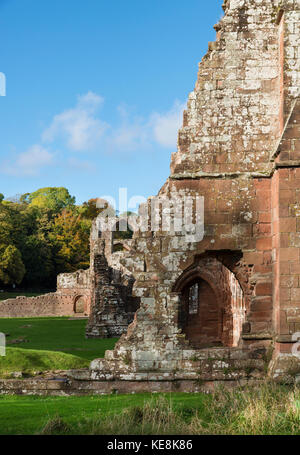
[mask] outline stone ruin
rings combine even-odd
[[[110,230],[103,232],[98,231],[96,219],[92,225],[91,236],[91,243],[90,268],[89,272],[91,279],[92,287],[90,316],[85,335],[89,338],[102,338],[119,337],[126,332],[129,324],[133,321],[135,313],[139,307],[140,299],[133,296],[133,286],[135,279],[133,274],[125,267],[121,263],[124,253],[121,251],[115,251],[115,246],[121,246],[124,251],[131,251],[132,240],[114,240],[114,231]]]
[[[260,381],[268,375],[279,381],[296,381],[300,376],[300,356],[297,352],[297,333],[300,327],[300,0],[224,0],[224,16],[215,27],[217,34],[216,41],[210,43],[208,52],[201,61],[194,91],[190,95],[178,138],[178,150],[171,157],[171,174],[155,200],[173,200],[167,211],[174,224],[178,213],[178,199],[204,197],[204,237],[196,241],[188,236],[186,232],[173,229],[135,229],[132,239],[124,242],[124,251],[114,252],[113,233],[99,229],[96,221],[92,230],[88,298],[91,313],[86,335],[91,337],[122,336],[113,351],[107,351],[104,359],[95,359],[85,380],[103,391],[173,390],[196,391],[217,381],[232,385]],[[151,222],[153,197],[140,208],[140,215],[147,213]],[[158,207],[158,211],[163,218],[164,209]]]
[[[300,328],[300,0],[226,0],[223,5],[225,15],[216,26],[217,37],[200,64],[195,90],[190,94],[178,138],[178,149],[171,158],[171,175],[160,191],[158,198],[204,197],[204,238],[200,241],[188,241],[185,233],[172,230],[135,230],[129,250],[119,255],[120,268],[134,279],[133,295],[140,300],[140,306],[126,332],[121,338],[113,351],[107,351],[104,359],[93,360],[90,369],[90,379],[104,382],[127,384],[127,388],[137,389],[141,383],[168,384],[183,390],[193,390],[202,382],[248,382],[260,380],[268,374],[278,380],[295,380],[300,374],[300,358],[297,354],[297,334]],[[110,304],[124,308],[125,301],[113,295],[111,302],[101,290],[102,282],[98,278],[98,268],[103,267],[106,241],[100,231],[94,247],[98,250],[94,264],[94,308],[103,299],[108,310]],[[141,208],[141,212],[151,214],[151,197]],[[174,222],[177,208],[175,203],[168,208]],[[89,327],[98,325],[102,322],[95,316]]]
[[[89,271],[80,270],[70,274],[60,274],[57,279],[57,291],[52,293],[45,294],[35,297],[28,297],[22,296],[15,298],[0,301],[0,318],[4,318],[17,317],[21,318],[36,317],[66,316],[79,317],[88,317],[90,313],[91,291],[92,293]]]

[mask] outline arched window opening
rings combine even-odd
[[[190,315],[195,314],[197,314],[199,310],[199,285],[200,284],[196,283],[194,285],[189,288],[189,313]]]

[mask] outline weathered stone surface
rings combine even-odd
[[[285,383],[289,384],[297,382],[300,376],[300,358],[289,354],[280,354],[272,361],[270,365],[269,374],[276,382]]]
[[[216,26],[217,38],[200,64],[196,86],[189,98],[178,140],[178,150],[172,156],[170,177],[157,196],[161,200],[166,197],[174,201],[186,197],[204,197],[204,239],[198,242],[188,241],[185,233],[160,228],[154,232],[135,231],[129,250],[120,257],[120,262],[134,277],[133,294],[140,298],[140,307],[126,333],[117,344],[114,352],[106,354],[106,359],[92,364],[91,373],[94,380],[111,374],[116,378],[138,374],[193,376],[198,371],[201,379],[212,381],[265,376],[272,353],[274,359],[281,353],[289,352],[294,343],[280,343],[278,337],[289,335],[300,329],[300,266],[299,231],[300,156],[299,137],[300,101],[300,69],[299,62],[300,2],[292,0],[229,0],[224,3],[225,15]],[[177,204],[173,203],[166,209],[156,209],[162,216],[167,211],[176,222]],[[152,215],[152,197],[140,210]]]
[[[227,388],[231,388],[236,386],[257,385],[261,382],[259,379],[242,379],[238,382],[234,380],[206,381],[195,380],[194,378],[186,380],[176,379],[164,379],[155,377],[152,381],[149,378],[137,380],[107,380],[91,381],[69,380],[58,380],[54,381],[44,380],[33,380],[29,379],[21,380],[0,380],[0,395],[10,394],[11,395],[29,395],[52,396],[93,395],[119,394],[126,393],[165,393],[169,392],[206,393],[212,393],[217,385]]]
[[[132,322],[134,313],[136,311],[138,299],[132,298],[132,286],[134,281],[131,275],[127,274],[118,262],[120,255],[114,256],[111,251],[108,251],[108,245],[112,245],[112,237],[104,239],[96,235],[96,239],[94,239],[94,233],[92,229],[91,238],[91,267],[90,272],[92,276],[92,301],[90,319],[86,331],[87,338],[103,338],[118,337],[127,331],[128,325]]]

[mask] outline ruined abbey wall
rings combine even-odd
[[[300,0],[225,0],[224,5],[225,17],[215,26],[217,38],[200,64],[196,86],[189,98],[178,140],[178,151],[172,155],[171,175],[157,197],[174,201],[168,209],[174,221],[177,213],[178,200],[188,196],[204,198],[204,239],[198,242],[187,240],[186,234],[171,229],[135,232],[130,253],[124,253],[121,262],[135,277],[134,295],[141,299],[141,306],[128,330],[112,352],[107,352],[105,360],[96,360],[91,367],[93,378],[104,379],[108,375],[129,380],[147,372],[147,377],[172,377],[178,380],[197,378],[208,380],[264,376],[266,369],[261,363],[273,360],[270,368],[276,378],[281,374],[280,361],[293,349],[293,335],[300,327],[299,263],[300,259],[298,198],[300,189],[299,108],[300,70],[299,52]],[[239,339],[237,347],[232,346],[232,337],[220,337],[215,330],[215,350],[210,346],[194,347],[190,327],[184,325],[181,314],[186,303],[186,294],[191,284],[208,285],[214,294],[218,308],[222,308],[223,279],[218,272],[222,265],[228,272],[228,280],[225,287],[231,307],[230,323]],[[228,325],[221,312],[219,318],[215,309],[209,322],[221,325],[224,334]],[[243,294],[236,306],[231,276],[237,280]],[[237,367],[238,360],[257,361],[247,374],[241,362]],[[151,213],[151,197],[141,211]],[[221,338],[224,348],[216,348]],[[197,361],[203,361],[199,373]],[[185,309],[186,320],[192,319]]]
[[[91,291],[89,271],[79,271],[72,274],[62,274],[58,276],[57,283],[57,292],[47,294],[35,297],[21,297],[0,301],[0,317],[5,318],[17,317],[66,316],[88,316],[90,313]]]

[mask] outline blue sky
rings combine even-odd
[[[199,62],[207,50],[208,42],[215,39],[214,25],[222,15],[221,0],[186,0],[0,0],[0,71],[6,75],[7,86],[6,97],[0,97],[0,190],[6,197],[33,191],[44,186],[66,186],[79,203],[94,197],[109,195],[117,197],[119,187],[128,187],[128,197],[139,195],[146,197],[156,194],[168,176],[171,153],[176,150],[177,130],[181,123],[183,108],[189,93],[194,87]]]

